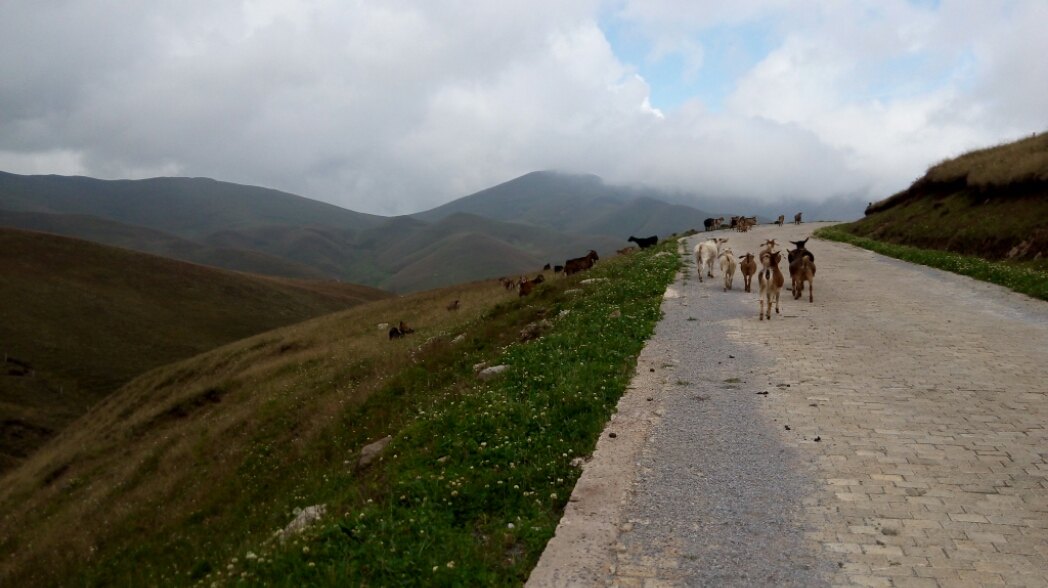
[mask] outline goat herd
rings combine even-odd
[[[748,252],[737,261],[731,249],[724,247],[729,238],[712,238],[696,245],[694,252],[698,268],[699,280],[703,281],[704,270],[707,277],[713,278],[714,261],[718,259],[724,280],[724,292],[733,288],[733,280],[737,266],[743,275],[745,292],[750,292],[753,274],[758,274],[760,307],[760,320],[770,319],[773,301],[776,314],[779,314],[779,295],[784,283],[784,277],[779,267],[782,257],[782,251],[776,251],[776,239],[765,240],[757,256]],[[797,248],[786,251],[791,279],[791,290],[795,300],[803,295],[805,281],[808,285],[809,303],[813,302],[813,281],[816,270],[813,254],[806,249],[807,238],[801,241],[789,241]],[[757,268],[757,260],[762,265],[759,274]]]
[[[563,265],[555,265],[547,264],[543,267],[543,271],[551,270],[556,274],[562,273],[567,276],[592,268],[599,257],[596,251],[590,250],[585,256],[566,260]],[[508,290],[516,288],[520,297],[529,295],[537,285],[545,281],[544,274],[539,274],[533,278],[524,275],[516,280],[504,277],[499,279],[500,283]],[[628,241],[636,243],[641,249],[653,246],[658,243],[658,236],[653,236],[642,238],[630,236]],[[620,254],[627,254],[635,250],[633,246],[616,251]]]
[[[742,232],[745,232],[757,224],[757,216],[748,217],[742,216],[731,216],[728,228]],[[718,230],[724,228],[725,220],[724,216],[716,218],[707,218],[704,222],[704,227],[706,231]],[[802,224],[802,213],[799,212],[794,215],[794,224]],[[781,227],[785,221],[785,215],[780,215],[774,223]]]
[[[785,281],[780,266],[783,251],[776,251],[776,239],[765,240],[757,255],[748,252],[737,260],[730,248],[725,247],[728,237],[708,239],[695,246],[694,251],[700,281],[704,281],[704,270],[707,277],[713,278],[714,261],[718,260],[724,281],[724,291],[733,289],[733,280],[737,269],[741,271],[744,281],[744,292],[751,292],[752,275],[758,274],[760,298],[760,320],[770,319],[773,302],[776,314],[779,314],[779,296]],[[794,299],[799,299],[803,295],[805,281],[808,285],[809,302],[813,302],[813,282],[816,269],[813,254],[806,249],[807,238],[801,241],[789,241],[797,248],[786,251],[788,261]],[[563,265],[546,264],[542,270],[571,275],[592,268],[599,257],[596,251],[591,250],[584,256],[566,260]],[[516,289],[521,297],[529,295],[537,285],[545,281],[544,273],[540,273],[532,278],[525,275],[516,280],[504,277],[498,280],[507,290]],[[731,217],[731,227],[745,232],[756,221],[751,217]],[[653,235],[645,238],[630,236],[628,240],[642,249],[656,245],[659,237]],[[415,331],[401,322],[389,330],[389,339],[400,338]],[[706,230],[721,228],[724,219],[705,219]],[[459,310],[459,299],[447,304],[447,311]],[[633,246],[618,250],[618,254],[627,254],[635,250]],[[801,212],[795,215],[795,223],[801,223]],[[782,225],[785,216],[780,215],[776,223]],[[759,260],[761,267],[759,273],[756,266]]]

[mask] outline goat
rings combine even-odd
[[[730,220],[730,224],[729,228],[732,229],[737,229],[739,220],[741,218],[738,216],[732,216]]]
[[[794,250],[788,251],[788,262],[792,263],[797,255],[802,255],[814,262],[814,255],[810,251],[806,249],[806,244],[810,237],[800,241],[789,241],[797,248]]]
[[[551,264],[548,263],[543,266],[543,271],[546,271],[551,269]]]
[[[460,300],[456,299],[448,304],[446,307],[447,312],[448,311],[455,311],[459,309],[460,307]]]
[[[713,261],[717,258],[724,243],[728,242],[728,238],[717,238],[707,240],[696,245],[694,252],[698,266],[698,274],[701,283],[703,280],[703,269],[707,270],[708,277],[713,277]]]
[[[559,273],[563,272],[564,268],[564,266],[560,265],[555,265],[553,269],[554,273]]]
[[[389,340],[402,337],[407,334],[414,333],[414,329],[410,328],[404,321],[400,321],[398,326],[390,327],[389,334]]]
[[[804,287],[804,282],[808,282],[809,302],[813,304],[813,281],[816,269],[813,260],[799,252],[789,264],[792,285],[791,287],[794,299],[799,299],[803,295]]]
[[[724,291],[733,289],[733,279],[736,269],[736,260],[731,249],[729,248],[719,254],[720,264],[724,280]]]
[[[617,254],[622,255],[626,255],[631,253],[636,250],[636,248],[631,246],[621,249],[617,250]]]
[[[704,227],[707,232],[716,229],[716,219],[712,218],[706,218],[704,221]]]
[[[764,320],[765,316],[770,320],[772,301],[774,300],[776,314],[780,314],[779,307],[779,295],[784,282],[784,278],[778,266],[781,259],[781,252],[773,252],[769,254],[770,262],[770,267],[761,271],[759,275],[760,297],[760,320]],[[767,304],[767,310],[765,313],[765,301]]]
[[[799,212],[794,215],[794,224],[798,224],[798,225],[802,223],[802,212]]]
[[[775,224],[781,227],[784,225],[785,217],[785,215],[779,215],[776,221],[775,220]]]
[[[522,276],[518,283],[518,295],[521,297],[529,295],[538,284],[542,283],[546,280],[543,275],[539,274],[535,278],[531,279],[526,276]]]
[[[571,275],[580,271],[590,269],[599,258],[598,254],[594,250],[590,250],[586,256],[578,258],[570,259],[565,262],[564,271],[565,275]]]
[[[744,282],[744,288],[745,292],[751,292],[751,285],[752,277],[757,271],[755,257],[752,253],[746,253],[741,259],[740,267]]]
[[[657,235],[653,235],[649,237],[643,238],[637,238],[631,235],[628,239],[628,241],[636,243],[639,248],[644,249],[656,245],[658,241]]]

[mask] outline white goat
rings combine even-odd
[[[708,277],[714,277],[713,272],[713,263],[719,254],[723,244],[727,242],[728,238],[714,238],[700,243],[695,247],[694,252],[698,266],[698,273],[700,281],[703,281],[703,270],[706,269]]]

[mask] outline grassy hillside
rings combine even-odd
[[[1009,260],[1042,270],[1048,270],[1048,132],[1016,142],[972,152],[934,166],[908,189],[871,206],[864,219],[838,227],[854,235],[891,243],[942,250],[994,260]]]
[[[221,243],[213,246],[149,228],[125,224],[89,215],[0,211],[0,226],[44,232],[96,242],[101,244],[135,250],[165,257],[239,271],[305,279],[323,279],[327,277],[321,270],[267,252],[260,248],[243,247],[239,248],[227,243]]]
[[[306,585],[513,585],[523,582],[555,528],[578,472],[570,460],[588,454],[634,370],[637,354],[657,321],[662,293],[679,264],[678,256],[648,252],[600,262],[594,270],[575,277],[552,279],[524,300],[493,282],[474,283],[372,303],[246,339],[140,376],[106,400],[0,483],[0,583],[7,585],[187,585],[196,583]],[[328,515],[307,533],[282,544],[273,535],[293,518],[293,508],[325,504]],[[359,448],[387,434],[393,440],[380,459],[365,469],[356,468]],[[403,320],[416,327],[414,335],[391,341],[376,323]],[[473,372],[478,361],[510,366],[501,377],[484,383]],[[544,318],[549,324],[541,337],[521,343],[521,328]],[[444,310],[453,298],[462,301],[459,311]],[[584,285],[583,278],[606,279]]]
[[[319,284],[235,273],[53,235],[0,228],[0,355],[8,358],[0,368],[0,419],[4,424],[0,445],[0,468],[25,455],[100,398],[144,371],[267,330],[390,295],[372,288],[339,284]]]
[[[362,214],[277,191],[198,178],[160,178],[130,181],[105,181],[79,177],[0,175],[0,225],[52,232],[229,269],[300,278],[335,279],[405,292],[518,273],[583,254],[592,248],[605,256],[626,245],[628,235],[668,234],[702,226],[706,213],[688,206],[666,203],[649,196],[658,191],[607,185],[597,177],[537,171],[415,216],[388,218]],[[460,245],[468,240],[487,244],[481,249]]]

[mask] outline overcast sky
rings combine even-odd
[[[21,173],[79,174],[105,178],[138,178],[162,175],[200,176],[273,187],[365,212],[394,215],[422,210],[537,169],[590,172],[616,183],[638,183],[725,196],[824,198],[844,194],[871,201],[904,188],[931,164],[967,150],[1048,130],[1048,1],[774,0],[509,0],[125,1],[1,0],[0,5],[0,170]]]

